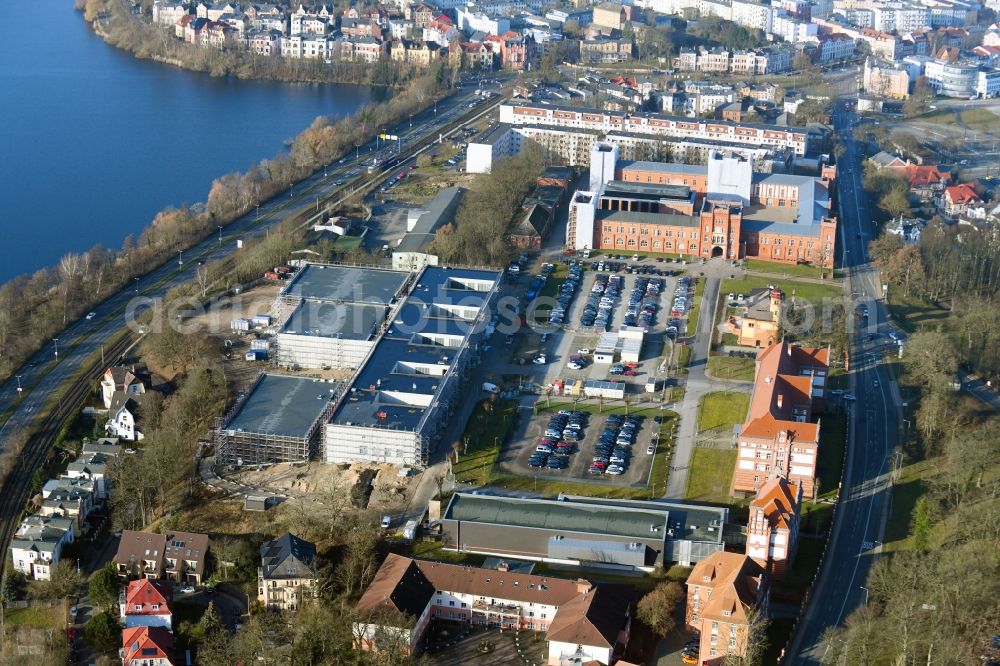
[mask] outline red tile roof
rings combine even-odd
[[[695,566],[687,580],[687,585],[710,588],[712,592],[711,596],[704,605],[701,616],[708,619],[733,623],[747,623],[747,609],[757,604],[760,587],[764,576],[764,570],[758,563],[746,555],[720,551],[705,558]]]
[[[811,375],[801,373],[813,367],[826,368],[829,362],[829,350],[825,348],[809,348],[794,346],[782,341],[765,349],[758,355],[754,389],[746,420],[741,434],[746,437],[775,439],[784,430],[793,441],[818,442],[819,424],[793,420],[793,407],[803,407],[811,415],[812,391],[813,384]]]
[[[972,186],[966,182],[945,188],[945,195],[953,204],[961,205],[982,201],[976,193]]]
[[[122,662],[123,666],[141,665],[155,659],[165,659],[174,664],[174,642],[172,634],[164,629],[140,626],[122,630]]]
[[[169,583],[160,580],[141,579],[129,582],[125,594],[125,615],[172,615],[172,589]]]
[[[758,509],[763,511],[771,527],[788,529],[797,510],[799,491],[799,486],[780,476],[769,481],[759,488],[755,498],[751,503],[751,510]]]

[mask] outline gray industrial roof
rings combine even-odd
[[[443,376],[418,373],[408,368],[408,364],[450,367],[459,352],[459,348],[426,343],[420,334],[437,334],[460,337],[464,341],[472,331],[471,323],[486,304],[490,291],[471,288],[468,284],[493,287],[502,275],[496,271],[428,266],[422,273],[380,341],[375,346],[365,363],[356,375],[349,391],[330,420],[337,425],[371,426],[411,430],[417,427],[427,407],[406,402],[399,396],[409,394],[421,397],[417,401],[429,396],[432,405],[443,380]],[[470,319],[464,319],[449,312],[452,308],[474,313]]]
[[[686,185],[642,183],[627,181],[610,181],[605,185],[604,196],[613,196],[618,194],[627,195],[635,195],[640,197],[660,199],[665,198],[690,200],[692,193],[690,187]]]
[[[351,340],[366,340],[371,337],[379,322],[383,319],[388,308],[382,305],[349,303],[335,303],[326,301],[304,300],[292,313],[280,332],[322,337],[339,337]]]
[[[627,211],[597,210],[594,221],[651,224],[667,226],[700,227],[700,217],[668,213],[654,213]]]
[[[306,264],[292,279],[282,291],[280,295],[318,300],[344,302],[390,304],[408,276],[408,272],[340,265],[318,264]]]
[[[646,508],[640,507],[626,508],[603,505],[601,500],[596,500],[591,504],[559,501],[457,493],[450,502],[445,519],[587,533],[613,535],[638,538],[665,537],[668,526],[668,510],[656,507]]]
[[[676,540],[681,539],[722,543],[722,524],[728,520],[728,508],[682,502],[654,500],[601,499],[579,496],[563,495],[561,500],[565,503],[586,505],[596,502],[606,505],[611,510],[620,510],[624,508],[649,508],[669,512],[669,527],[673,533],[667,537]]]
[[[637,160],[621,160],[619,163],[621,169],[634,169],[655,172],[681,173],[685,174],[703,176],[707,175],[707,165],[700,165],[676,163],[667,163]]]
[[[320,415],[334,394],[337,384],[321,380],[283,375],[267,374],[259,382],[240,408],[226,424],[225,429],[253,433],[266,433],[284,436],[299,437],[307,436],[311,425]]]

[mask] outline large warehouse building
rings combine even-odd
[[[605,499],[563,495],[554,500],[488,495],[477,493],[456,493],[452,497],[441,521],[445,547],[456,551],[573,565],[603,566],[648,571],[674,562],[688,566],[724,549],[723,528],[728,518],[727,508],[673,502]]]
[[[277,317],[278,332],[274,339],[278,365],[311,369],[326,368],[358,368],[372,349],[393,308],[398,304],[411,278],[410,272],[340,265],[306,264],[279,293],[274,310]]]
[[[431,445],[445,427],[448,417],[461,399],[462,377],[466,368],[478,358],[480,344],[493,313],[499,290],[501,273],[496,271],[428,266],[419,274],[411,291],[394,311],[383,335],[371,350],[349,388],[340,398],[324,433],[323,458],[326,462],[368,461],[409,465],[426,463]]]
[[[332,382],[317,379],[262,373],[246,390],[227,415],[220,420],[215,432],[216,458],[221,465],[253,465],[271,463],[304,461],[311,458],[321,437],[323,424],[331,412],[338,385]]]

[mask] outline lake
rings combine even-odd
[[[142,61],[101,41],[68,0],[37,0],[30,4],[32,20],[25,21],[26,2],[0,2],[0,20],[12,27],[0,43],[0,280],[55,264],[64,253],[85,251],[97,243],[117,249],[128,234],[138,234],[165,206],[205,201],[212,179],[283,151],[285,143],[320,115],[347,116],[384,92],[364,86],[295,84],[219,79],[149,61]]]

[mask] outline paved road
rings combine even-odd
[[[702,266],[690,265],[689,275],[696,275],[701,271],[707,275],[702,278],[705,282],[697,327],[694,338],[688,342],[692,348],[687,376],[684,380],[685,391],[679,412],[681,417],[665,494],[665,498],[684,499],[687,489],[689,469],[698,430],[698,406],[704,394],[723,388],[722,382],[717,383],[705,375],[715,324],[715,315],[723,272],[733,270],[723,259],[715,259]]]
[[[850,331],[851,355],[850,390],[857,398],[850,409],[848,450],[843,483],[828,549],[818,578],[810,593],[810,602],[794,636],[786,663],[819,664],[828,647],[821,640],[824,631],[841,624],[848,615],[865,601],[864,585],[871,566],[880,553],[889,499],[891,455],[897,440],[899,393],[880,363],[875,341],[869,341],[870,334],[881,335],[892,329],[884,303],[872,297],[881,295],[881,279],[868,259],[866,246],[874,231],[868,202],[862,187],[861,154],[850,133],[855,117],[840,105],[835,112],[835,127],[845,140],[846,151],[840,161],[838,184],[842,263],[849,270],[844,292],[862,294],[871,315],[867,324],[858,316],[857,328]]]
[[[221,259],[235,252],[237,238],[249,242],[282,220],[287,214],[316,199],[328,197],[339,189],[335,182],[352,177],[363,170],[361,163],[386,150],[384,140],[377,148],[374,142],[361,146],[355,155],[333,164],[260,205],[259,209],[245,215],[224,228],[221,237],[212,235],[183,253],[183,264],[170,260],[112,296],[95,308],[97,315],[93,320],[82,319],[70,325],[0,386],[0,414],[12,410],[10,417],[0,428],[0,449],[5,445],[9,437],[28,427],[38,411],[52,394],[71,377],[90,355],[101,352],[103,346],[128,325],[127,308],[136,308],[140,311],[159,299],[172,287],[194,279],[198,263]],[[420,138],[429,136],[469,111],[468,104],[475,98],[474,87],[469,86],[436,106],[414,117],[412,129],[408,121],[395,130],[404,149]],[[18,381],[24,393],[18,398]]]

